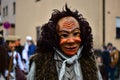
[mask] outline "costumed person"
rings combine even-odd
[[[23,73],[24,71],[24,69],[20,55],[15,49],[16,44],[15,43],[15,42],[17,39],[15,35],[8,35],[6,38],[6,43],[5,41],[6,46],[8,53],[7,51],[8,57],[8,64],[7,68],[5,72],[6,80],[18,80],[16,76],[17,75],[16,70],[18,67]],[[21,76],[20,74],[19,76]]]
[[[22,52],[22,56],[24,60],[25,58],[26,63],[28,60],[28,56],[29,44],[30,46],[29,41],[33,39],[32,38],[31,36],[26,36],[26,42],[24,46],[24,48]]]
[[[5,75],[4,74],[7,67],[7,50],[6,49],[3,45],[3,37],[0,33],[0,80],[5,80]]]
[[[30,56],[31,56],[35,53],[36,47],[32,39],[28,41],[29,46],[28,49],[28,58],[30,58]]]
[[[35,45],[33,43],[32,37],[30,36],[26,36],[26,44],[25,42],[24,48],[22,52],[22,56],[24,63],[25,66],[24,66],[26,73],[28,73],[29,67],[29,59],[30,55],[32,55],[35,51]]]
[[[33,56],[31,57],[30,62],[30,71],[27,77],[27,80],[102,80],[100,73],[98,70],[98,67],[96,66],[96,62],[93,51],[93,37],[91,31],[92,31],[90,26],[88,22],[86,20],[77,10],[75,11],[70,10],[67,6],[66,4],[65,7],[62,11],[55,9],[51,17],[47,23],[42,26],[42,31],[41,36],[37,43],[37,53]]]
[[[23,53],[24,46],[21,45],[21,37],[20,36],[16,36],[17,40],[15,41],[16,45],[15,49],[20,55],[24,68],[24,71],[27,75],[28,70],[26,70],[26,61],[27,60],[23,59],[22,51]]]
[[[21,44],[21,37],[20,36],[16,36],[17,40],[15,41],[16,45],[15,49],[18,53],[19,52],[21,58],[23,61],[22,54],[23,48],[24,48]]]

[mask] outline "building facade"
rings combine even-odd
[[[7,37],[5,36],[9,35],[14,35],[15,33],[15,14],[16,10],[15,12],[16,8],[16,0],[1,0],[1,23],[0,28],[1,28],[3,32],[2,31],[3,36]]]

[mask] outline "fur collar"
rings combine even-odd
[[[30,62],[35,61],[36,65],[36,71],[35,69],[36,73],[35,76],[35,80],[58,80],[57,70],[56,69],[56,65],[54,59],[53,53],[40,53],[38,54],[37,54],[31,58]],[[90,56],[86,57],[82,56],[81,57],[79,60],[79,63],[80,61],[82,71],[83,77],[84,80],[98,80],[98,73],[95,60],[94,56]]]

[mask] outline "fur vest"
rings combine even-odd
[[[36,66],[35,75],[35,80],[58,80],[58,76],[56,66],[54,59],[54,57],[52,53],[46,53],[48,54],[44,53],[40,54],[41,53],[37,54],[30,59],[30,63],[32,63],[32,61],[35,61]],[[98,69],[97,69],[95,60],[94,56],[86,56],[88,57],[81,56],[80,60],[79,58],[79,63],[80,61],[82,71],[83,77],[84,80],[98,80]]]

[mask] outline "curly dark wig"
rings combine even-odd
[[[53,51],[53,47],[57,47],[55,48],[60,49],[59,45],[60,39],[57,32],[57,24],[60,19],[64,17],[70,16],[73,17],[79,22],[81,33],[80,38],[81,36],[81,42],[82,40],[81,45],[83,45],[84,46],[83,51],[83,55],[87,54],[87,56],[90,55],[86,53],[90,52],[88,53],[92,54],[91,49],[92,49],[93,41],[93,37],[91,33],[91,28],[85,18],[84,19],[82,14],[79,14],[79,12],[77,10],[73,11],[70,10],[66,4],[64,8],[62,11],[60,11],[56,9],[53,12],[51,18],[50,18],[48,23],[44,24],[41,29],[42,29],[41,36],[37,43],[37,50],[38,54],[40,52],[48,52]]]

